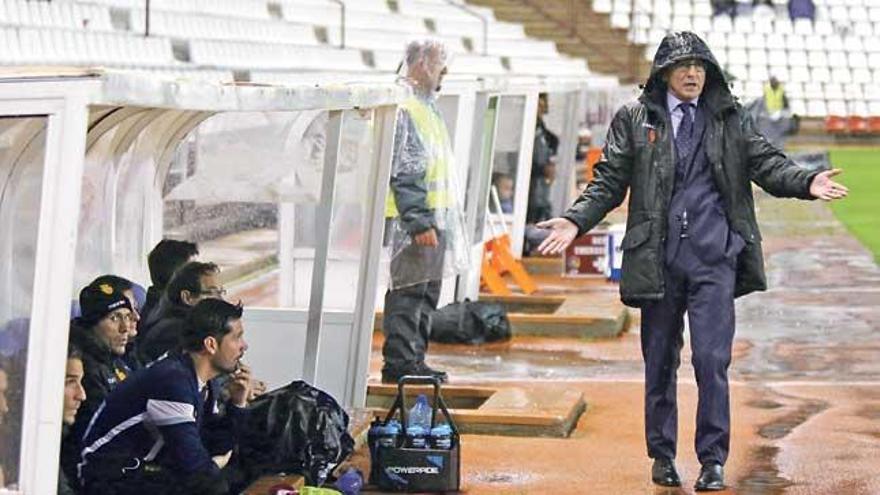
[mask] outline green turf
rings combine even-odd
[[[842,200],[832,202],[831,207],[835,214],[859,240],[873,252],[876,261],[880,261],[880,148],[867,148],[863,149],[830,149],[831,161],[834,167],[843,169],[843,173],[835,178],[850,189],[848,197]]]

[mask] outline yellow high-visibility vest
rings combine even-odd
[[[422,143],[425,148],[428,159],[425,180],[427,192],[427,207],[433,210],[451,206],[450,198],[447,189],[447,176],[450,165],[451,147],[447,130],[443,118],[427,104],[414,96],[402,102],[401,107],[407,111]],[[393,193],[389,188],[386,198],[385,218],[395,217],[399,215]]]
[[[784,90],[781,84],[775,90],[767,83],[764,88],[764,99],[766,108],[769,113],[774,113],[784,109]]]

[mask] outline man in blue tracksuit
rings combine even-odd
[[[116,388],[100,407],[85,434],[79,476],[87,494],[226,494],[230,490],[221,470],[235,445],[250,390],[250,372],[240,361],[248,347],[243,338],[242,307],[217,299],[207,299],[196,305],[186,320],[182,337],[183,352],[173,354],[131,377]],[[219,400],[220,391],[213,379],[224,374],[233,375],[227,387],[231,397],[224,405]]]

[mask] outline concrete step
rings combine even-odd
[[[453,385],[443,385],[441,392],[454,422],[460,433],[517,436],[568,437],[587,407],[582,392],[558,386],[552,386],[530,389],[515,387],[464,387]],[[378,417],[383,418],[392,405],[398,392],[397,386],[393,384],[369,384],[368,388],[367,405],[376,409]],[[413,386],[406,389],[408,397],[414,397],[421,392],[432,398],[433,388]]]

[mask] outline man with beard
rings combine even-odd
[[[641,340],[645,369],[645,421],[648,456],[653,459],[652,480],[663,487],[682,484],[675,466],[677,435],[676,377],[683,340],[684,315],[687,311],[698,394],[695,447],[702,468],[695,485],[696,491],[724,490],[723,468],[728,456],[730,440],[730,408],[727,376],[734,333],[734,298],[766,288],[760,237],[755,212],[751,180],[774,196],[830,200],[845,197],[848,189],[830,179],[840,170],[820,172],[802,169],[757,133],[747,112],[733,99],[720,67],[706,44],[694,33],[678,32],[667,35],[659,45],[648,81],[639,100],[621,107],[611,123],[602,158],[597,164],[592,182],[563,216],[538,225],[552,232],[539,248],[545,254],[560,253],[579,235],[589,231],[630,193],[620,290],[624,304],[641,308]]]
[[[229,490],[228,482],[221,471],[236,444],[250,390],[250,370],[240,362],[247,349],[241,320],[243,307],[217,299],[207,299],[198,303],[187,317],[182,336],[182,352],[172,354],[132,377],[111,393],[96,415],[84,438],[80,476],[86,494],[226,494]],[[230,375],[229,400],[222,404],[215,377]]]
[[[405,54],[406,82],[412,89],[414,95],[403,102],[398,114],[389,191],[386,202],[386,242],[391,245],[390,287],[385,296],[383,329],[384,333],[382,383],[396,383],[403,375],[427,375],[446,381],[447,373],[428,367],[425,361],[430,330],[430,313],[437,308],[442,278],[453,274],[446,267],[458,267],[457,247],[464,229],[459,229],[461,214],[454,187],[454,157],[448,131],[436,102],[441,83],[447,72],[447,53],[443,43],[427,40],[408,43]]]

